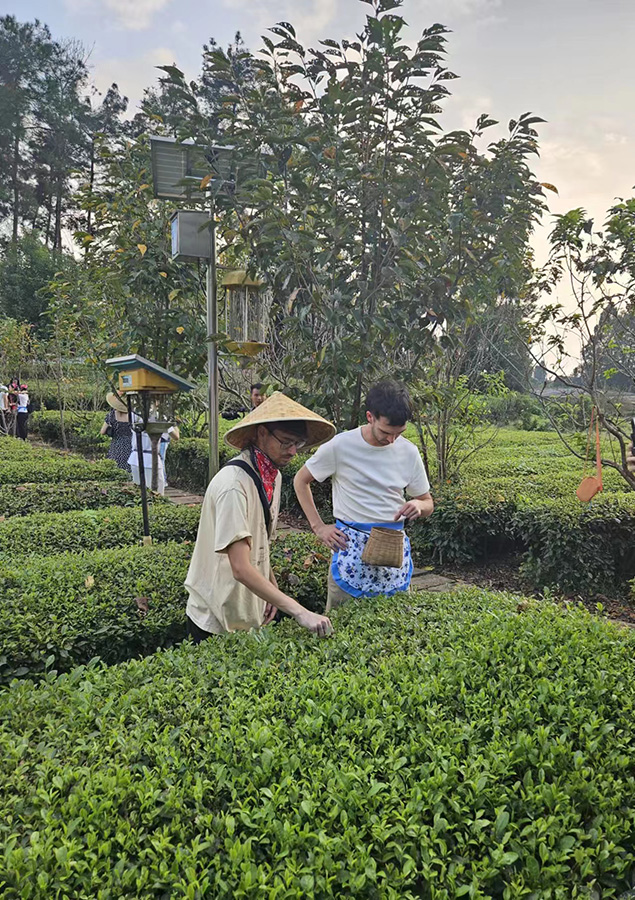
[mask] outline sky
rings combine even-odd
[[[410,27],[408,35],[415,42],[424,28],[438,21],[450,28],[447,66],[461,78],[447,83],[452,93],[441,120],[445,128],[471,126],[480,113],[487,113],[501,123],[487,134],[491,139],[505,134],[508,120],[530,111],[548,121],[539,127],[540,155],[533,167],[540,180],[556,185],[559,195],[548,192],[549,213],[534,240],[538,262],[544,262],[552,215],[583,206],[599,226],[607,209],[620,197],[633,196],[635,181],[635,0],[405,0],[401,12]],[[93,80],[102,92],[114,81],[130,99],[133,112],[146,87],[158,78],[157,65],[176,63],[190,78],[198,75],[202,45],[212,37],[225,46],[239,30],[249,49],[259,50],[265,29],[279,21],[291,21],[301,42],[314,46],[322,38],[352,38],[361,30],[368,7],[358,0],[0,0],[0,12],[13,14],[21,21],[37,18],[49,25],[55,39],[77,38],[86,46]]]

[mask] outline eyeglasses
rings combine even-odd
[[[302,450],[306,446],[307,442],[305,439],[290,440],[284,439],[280,439],[271,429],[267,427],[267,431],[278,441],[282,450],[289,450],[294,447],[298,451]]]

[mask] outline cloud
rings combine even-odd
[[[149,28],[156,13],[166,7],[173,0],[64,0],[66,7],[74,13],[93,13],[101,16],[114,15],[117,24],[123,29],[137,31]]]
[[[628,143],[628,138],[624,135],[613,132],[609,132],[604,135],[604,139],[606,143],[610,144],[625,145]]]
[[[296,0],[223,0],[224,5],[235,13],[238,8],[248,10],[249,20],[247,29],[251,34],[255,31],[261,34],[278,21],[287,21],[292,23],[300,41],[308,44],[325,37],[324,29],[334,23],[337,17],[341,19],[343,11],[340,7],[341,0],[305,0],[299,4]]]
[[[173,64],[177,56],[173,50],[165,47],[157,47],[148,51],[141,56],[129,58],[106,58],[96,62],[93,72],[93,78],[97,87],[103,94],[113,82],[117,83],[122,93],[129,98],[128,116],[134,115],[143,96],[144,89],[156,83],[160,73],[156,71],[156,66]]]

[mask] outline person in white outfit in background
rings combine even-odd
[[[161,436],[157,454],[158,476],[157,492],[161,495],[165,493],[166,482],[164,461],[165,453],[161,453],[161,444],[166,444],[172,439],[178,440],[180,436],[178,426],[171,426]],[[144,430],[141,435],[142,439],[142,450],[144,463],[146,487],[150,490],[152,482],[152,446],[150,436]],[[128,460],[134,484],[140,484],[140,469],[137,450],[137,434],[133,430],[131,442],[131,452]]]

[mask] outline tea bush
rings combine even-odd
[[[121,548],[20,559],[12,564],[3,561],[0,573],[0,683],[7,683],[11,678],[40,675],[48,668],[64,671],[97,655],[111,664],[168,645],[184,638],[186,593],[183,584],[192,549],[191,545],[170,543],[151,547]],[[147,598],[149,608],[146,615],[137,605],[136,597]]]
[[[584,590],[613,592],[635,574],[635,498],[617,494],[600,495],[589,504],[582,504],[575,500],[546,501],[538,507],[519,509],[515,516],[515,528],[527,548],[522,567],[523,573],[537,587],[549,586],[568,591]]]
[[[169,484],[204,495],[207,486],[208,466],[208,439],[196,438],[186,438],[171,444],[166,459],[166,473]],[[293,488],[293,479],[310,454],[298,454],[282,471],[281,509],[298,511],[299,509]],[[331,518],[331,494],[330,480],[323,484],[313,483],[313,493],[318,507],[326,518]],[[220,462],[221,466],[238,453],[221,442],[220,447]],[[226,423],[227,427],[237,423],[230,422]]]
[[[40,684],[16,683],[0,697],[0,751],[4,760],[0,798],[1,887],[3,900],[48,900],[53,897],[118,898],[365,898],[452,900],[459,897],[549,900],[618,896],[632,885],[635,861],[635,684],[631,676],[635,637],[584,613],[473,590],[458,595],[401,597],[366,602],[338,612],[334,639],[319,641],[291,624],[174,649],[108,669],[96,663]]]
[[[208,440],[201,438],[183,438],[178,441],[171,442],[166,455],[165,467],[167,480],[170,484],[195,493],[204,494],[208,481],[209,463]],[[219,446],[220,464],[222,465],[238,451],[231,451],[222,441]]]
[[[521,494],[501,493],[491,488],[446,491],[435,502],[435,513],[429,520],[417,522],[408,527],[416,561],[421,564],[432,561],[461,563],[499,557],[511,551],[524,551],[522,571],[530,583],[537,588],[550,587],[570,592],[616,592],[635,571],[635,553],[632,548],[635,531],[635,496],[617,492],[599,496],[590,504],[582,504],[576,498],[566,497],[536,501]]]
[[[322,613],[326,604],[327,578],[331,552],[316,538],[310,534],[288,533],[273,543],[271,553],[271,561],[280,589],[295,599],[310,610]]]
[[[143,533],[142,511],[140,507],[132,508],[110,508],[51,513],[38,513],[0,523],[0,557],[3,549],[19,547],[21,555],[30,554],[46,555],[70,551],[101,549],[139,544]],[[150,513],[150,533],[154,540],[162,542],[170,540],[176,541],[195,540],[200,516],[200,507],[175,506],[165,502],[154,505]]]
[[[106,416],[106,411],[92,411],[70,410],[64,412],[64,429],[68,448],[79,451],[105,455],[110,443],[110,437],[99,435]],[[35,412],[31,418],[31,428],[34,434],[38,435],[42,440],[59,447],[63,446],[62,431],[59,410],[47,411]]]
[[[121,483],[110,481],[83,481],[71,483],[43,484],[0,485],[0,517],[21,516],[42,512],[55,513],[79,509],[98,509],[115,505],[122,507],[130,507],[140,504],[140,492],[137,486],[130,483]],[[152,497],[152,503],[166,502],[157,497]]]
[[[5,557],[0,568],[0,683],[5,684],[15,677],[37,677],[50,668],[63,672],[96,656],[111,664],[170,645],[185,636],[185,610],[187,593],[183,585],[192,551],[200,509],[168,507],[152,510],[152,532],[167,541],[171,537],[190,535],[183,544],[172,541],[147,547],[124,547],[36,556]],[[272,561],[282,589],[303,604],[316,611],[324,609],[326,593],[326,560],[316,539],[302,535],[288,535],[273,544]],[[31,536],[42,541],[40,552],[49,551],[64,540],[63,516],[51,516],[51,537],[46,536],[46,516],[26,524],[26,531],[20,531],[21,519],[4,524],[12,541]],[[108,540],[116,541],[116,511],[102,510],[88,528],[103,548]],[[120,520],[130,542],[140,534],[140,525],[126,516],[141,514],[136,510],[123,510]],[[139,609],[137,598],[147,599],[148,612]],[[82,514],[75,514],[71,529],[74,535]],[[18,528],[14,535],[9,526]]]
[[[118,467],[114,461],[110,460],[91,461],[68,455],[60,455],[53,457],[31,457],[23,459],[5,459],[0,466],[0,484],[48,483],[105,480],[116,482],[123,482],[129,480],[129,475]]]

